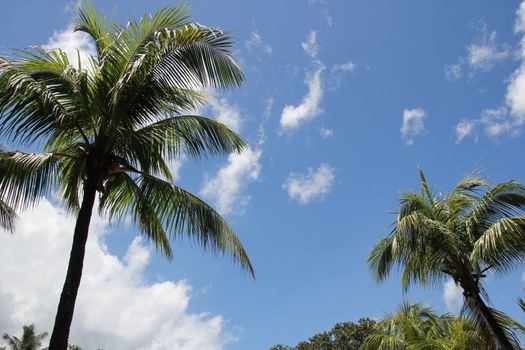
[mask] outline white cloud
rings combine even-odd
[[[200,194],[213,200],[216,204],[219,212],[226,214],[235,213],[241,216],[249,202],[251,197],[243,193],[247,183],[257,180],[260,174],[262,167],[259,162],[262,152],[260,149],[255,149],[249,148],[239,154],[233,153],[229,155],[227,164],[219,170],[216,176],[206,180],[202,187]]]
[[[327,23],[329,27],[331,27],[333,23],[333,19],[329,12],[327,8],[323,8],[322,10],[321,8],[321,14]]]
[[[471,135],[474,130],[476,124],[473,120],[464,119],[458,123],[455,127],[456,138],[456,142],[460,142],[465,138],[470,135]]]
[[[262,117],[261,123],[259,124],[258,131],[258,145],[261,146],[266,142],[267,138],[265,130],[265,124],[269,118],[272,112],[274,103],[274,99],[271,97],[266,100],[266,104]]]
[[[460,78],[463,74],[463,69],[461,63],[445,66],[445,75],[448,80],[455,80]]]
[[[353,61],[348,61],[348,62],[340,64],[337,64],[333,66],[332,70],[335,71],[352,72],[354,71],[357,66],[357,65],[352,62]]]
[[[330,129],[323,127],[322,126],[319,130],[321,137],[326,138],[324,139],[333,137],[334,131]]]
[[[311,5],[318,5],[322,6],[320,13],[323,17],[327,23],[328,26],[331,27],[333,23],[333,19],[332,18],[327,7],[328,3],[326,0],[308,0],[308,4]]]
[[[334,168],[327,164],[322,164],[316,169],[312,168],[308,168],[306,174],[296,173],[291,173],[283,185],[283,188],[287,191],[290,198],[298,200],[302,204],[306,204],[316,199],[324,198],[333,188],[335,179]]]
[[[77,67],[78,65],[78,54],[79,52],[83,68],[89,67],[89,57],[96,54],[96,49],[89,35],[82,32],[73,32],[73,25],[69,25],[68,27],[62,30],[54,32],[53,36],[49,38],[48,42],[44,45],[42,45],[42,48],[47,51],[55,49],[60,49],[67,54],[70,64]]]
[[[280,121],[281,128],[286,131],[292,132],[298,128],[305,121],[313,119],[324,111],[319,106],[324,93],[322,84],[321,75],[325,67],[321,65],[313,72],[307,74],[305,81],[308,87],[308,91],[299,105],[287,105],[283,108]]]
[[[511,111],[517,118],[519,123],[521,124],[525,123],[525,48],[525,1],[523,1],[520,6],[517,12],[517,18],[515,28],[516,33],[520,33],[523,34],[520,45],[520,51],[519,51],[521,62],[520,66],[512,75],[507,89],[506,100],[507,105],[510,107]]]
[[[269,45],[264,42],[261,36],[258,32],[259,31],[253,31],[251,34],[250,39],[245,42],[245,44],[246,48],[250,51],[252,51],[256,49],[268,55],[272,54],[273,50],[272,49]]]
[[[211,116],[215,118],[220,122],[224,124],[236,132],[239,132],[241,128],[242,120],[240,112],[238,107],[229,103],[226,98],[217,96],[217,93],[213,91],[209,91],[207,95],[207,100],[211,109],[211,112],[215,115]]]
[[[499,45],[497,42],[497,34],[495,30],[489,33],[485,25],[482,29],[482,35],[479,41],[468,46],[467,49],[467,61],[470,67],[475,70],[490,71],[495,65],[497,63],[509,57],[510,55],[510,50],[507,44]]]
[[[486,23],[479,21],[476,26],[479,34],[475,41],[466,47],[466,57],[460,57],[457,63],[445,66],[445,75],[448,80],[456,80],[463,76],[465,70],[468,72],[468,77],[472,78],[476,72],[487,72],[491,70],[498,64],[506,59],[511,57],[511,49],[509,45],[505,43],[502,44],[498,43],[496,31],[490,31]]]
[[[180,172],[185,160],[184,158],[179,158],[177,159],[172,159],[168,161],[167,160],[167,165],[172,175],[173,182],[179,181],[180,177]]]
[[[427,115],[423,109],[419,108],[413,109],[405,109],[403,112],[403,116],[402,127],[400,128],[401,136],[405,141],[407,145],[412,145],[414,142],[414,137],[423,134],[425,131],[424,124],[424,120]]]
[[[525,32],[525,1],[522,1],[516,13],[515,32],[517,33],[521,33]]]
[[[144,350],[198,350],[202,349],[215,350],[223,349],[224,344],[235,339],[224,331],[225,322],[222,316],[190,313],[188,307],[191,295],[191,286],[185,281],[164,281],[153,283],[148,282],[144,273],[150,259],[150,251],[140,238],[135,238],[122,259],[110,253],[103,240],[109,228],[104,220],[94,215],[87,245],[83,277],[79,292],[70,338],[70,342],[89,350],[99,348],[119,350],[135,349]],[[44,200],[37,207],[21,215],[14,236],[0,231],[0,255],[4,263],[0,265],[0,328],[4,332],[17,335],[25,324],[35,323],[39,331],[51,331],[61,288],[64,278],[74,224],[74,220],[63,211]]]
[[[448,281],[444,283],[444,299],[446,308],[448,312],[457,313],[460,311],[463,302],[463,298],[462,289],[454,283],[453,279],[449,279]]]
[[[317,52],[318,54],[319,48],[317,42],[317,33],[315,30],[311,30],[308,37],[306,41],[301,43],[301,45],[303,49],[310,57],[315,58],[317,57]]]

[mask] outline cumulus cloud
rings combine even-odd
[[[234,131],[239,132],[241,128],[242,120],[240,112],[238,106],[234,104],[229,103],[226,98],[218,96],[215,91],[209,91],[207,94],[207,99],[210,108],[213,115],[212,117],[216,118],[220,122],[224,124]]]
[[[245,42],[245,44],[246,48],[250,51],[258,50],[265,54],[269,55],[272,54],[273,50],[272,49],[269,45],[264,42],[261,36],[258,32],[259,31],[253,31],[252,33],[251,31],[250,39]]]
[[[446,309],[449,312],[454,313],[458,313],[460,310],[463,302],[463,298],[462,289],[454,283],[453,279],[450,279],[444,283],[444,295],[443,295],[445,303]]]
[[[521,62],[520,66],[512,75],[507,89],[506,100],[507,105],[510,107],[512,114],[516,116],[518,123],[522,124],[525,123],[525,1],[523,1],[520,6],[517,12],[517,18],[515,28],[515,32],[523,35],[520,45],[520,51],[519,51]]]
[[[148,350],[169,350],[173,349],[196,350],[204,349],[219,350],[235,338],[224,331],[225,322],[222,316],[192,313],[187,310],[192,290],[187,281],[161,281],[154,283],[148,282],[144,272],[150,261],[150,251],[140,238],[135,238],[129,246],[123,259],[111,254],[103,239],[110,227],[99,216],[94,216],[86,249],[86,259],[70,337],[70,341],[87,349],[99,348],[121,350],[133,349]],[[5,263],[0,266],[0,330],[17,335],[25,324],[35,323],[38,329],[51,331],[71,245],[74,220],[61,209],[44,200],[37,207],[22,214],[15,235],[0,231],[0,255]]]
[[[244,191],[248,183],[258,179],[262,168],[260,161],[262,150],[249,148],[240,153],[233,153],[229,155],[227,164],[219,170],[216,176],[208,179],[204,183],[199,194],[214,201],[219,212],[226,214],[235,213],[239,215],[243,214],[249,202],[251,197],[245,194]]]
[[[285,182],[282,187],[287,191],[290,198],[297,200],[302,204],[307,204],[314,200],[324,198],[333,188],[335,179],[334,168],[327,164],[322,164],[316,169],[312,168],[308,168],[306,174],[302,173],[291,173]]]
[[[83,67],[89,64],[89,57],[96,54],[96,49],[91,39],[88,34],[81,32],[75,32],[72,24],[65,29],[57,31],[49,38],[47,43],[41,46],[43,49],[48,51],[56,49],[60,49],[67,54],[70,64],[78,67],[78,61],[79,53]]]
[[[403,112],[403,118],[402,125],[400,129],[401,135],[407,145],[412,145],[414,142],[414,137],[423,134],[425,131],[424,124],[424,120],[427,115],[423,109],[419,108],[413,109],[405,109]]]

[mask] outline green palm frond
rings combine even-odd
[[[2,191],[4,199],[9,203],[13,203],[16,207],[25,208],[34,204],[41,198],[47,194],[51,193],[57,184],[56,174],[62,159],[50,153],[39,154],[35,153],[11,152],[5,152],[0,155],[0,173],[4,175],[0,179],[0,188]]]
[[[150,240],[169,257],[171,252],[167,238],[187,237],[198,242],[203,248],[218,253],[231,255],[237,263],[254,275],[253,267],[239,240],[231,228],[226,222],[214,209],[192,194],[168,182],[143,173],[133,180],[127,174],[120,174],[115,182],[110,183],[107,191],[108,195],[103,196],[100,203],[101,212],[112,217],[125,217],[129,212],[139,219],[139,224]]]
[[[432,195],[423,171],[419,170],[421,189],[418,193],[411,192],[402,194],[397,219],[394,223],[391,236],[378,242],[370,254],[368,260],[369,265],[379,281],[384,280],[394,266],[400,268],[402,286],[405,291],[412,284],[440,286],[449,277],[463,290],[469,317],[473,319],[473,327],[484,339],[495,338],[503,347],[516,346],[517,342],[515,331],[520,328],[499,311],[486,307],[485,303],[489,299],[482,282],[488,270],[492,269],[500,273],[504,273],[517,266],[525,260],[525,187],[513,180],[491,187],[488,182],[474,173],[461,180],[450,193],[443,195]],[[491,347],[495,349],[500,345],[493,343]]]
[[[0,197],[0,227],[1,227],[11,232],[15,231],[14,230],[15,221],[17,217],[15,210],[7,203],[3,200]]]
[[[523,248],[525,245],[525,216],[516,216],[508,218],[504,218],[498,221],[485,231],[476,242],[470,258],[474,261],[480,261],[488,266],[492,266],[495,270],[501,273],[506,272],[516,267],[517,263],[525,261],[525,251]]]

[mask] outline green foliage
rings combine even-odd
[[[467,176],[447,194],[434,195],[430,189],[422,171],[420,171],[421,189],[419,193],[413,192],[403,193],[392,233],[377,244],[369,255],[368,262],[378,281],[383,281],[395,267],[401,270],[401,281],[404,291],[415,283],[425,286],[442,286],[443,282],[450,278],[463,289],[464,301],[463,314],[471,319],[475,328],[484,341],[487,349],[519,349],[519,341],[514,331],[519,327],[518,323],[497,310],[488,307],[485,302],[487,298],[482,282],[489,270],[502,274],[507,272],[525,260],[525,216],[522,216],[525,203],[525,187],[513,180],[492,186],[485,180],[475,174]]]
[[[80,193],[88,178],[93,178],[101,195],[99,212],[114,220],[130,218],[152,243],[170,259],[172,255],[169,237],[188,237],[199,242],[204,248],[231,255],[236,262],[253,274],[253,270],[247,255],[232,229],[218,213],[198,198],[174,185],[167,161],[180,157],[200,158],[242,151],[247,146],[239,136],[214,119],[186,113],[206,102],[202,90],[209,87],[230,88],[241,84],[243,75],[229,53],[232,41],[228,33],[191,22],[186,6],[165,8],[122,26],[107,23],[104,15],[98,15],[88,2],[80,8],[75,21],[75,29],[90,34],[98,52],[86,63],[70,62],[68,56],[59,49],[47,52],[37,47],[5,53],[0,70],[0,137],[19,143],[44,142],[44,153],[6,152],[0,156],[0,187],[7,203],[21,209],[34,205],[41,198],[58,192],[71,213],[78,213],[81,205]]]
[[[232,228],[214,209],[197,197],[173,184],[167,161],[181,157],[197,158],[241,152],[247,145],[238,135],[214,119],[190,114],[205,102],[204,91],[209,88],[227,89],[241,85],[244,77],[231,55],[232,41],[228,33],[192,22],[185,5],[168,7],[130,22],[124,26],[108,22],[104,15],[98,14],[88,1],[80,6],[74,21],[75,30],[90,35],[97,52],[86,62],[70,62],[68,57],[60,48],[49,51],[36,47],[8,52],[0,57],[0,137],[16,144],[44,144],[42,153],[6,152],[0,154],[0,192],[3,200],[17,210],[33,206],[43,197],[57,194],[69,211],[77,216],[73,246],[50,345],[53,350],[65,350],[82,272],[82,265],[90,221],[97,192],[100,196],[98,211],[111,220],[123,220],[129,218],[151,243],[168,258],[172,257],[171,241],[177,238],[187,238],[195,241],[206,250],[227,255],[253,276],[254,271],[247,254]],[[2,211],[0,201],[0,225],[8,226]]]
[[[370,333],[376,321],[366,318],[362,318],[356,323],[351,322],[339,323],[337,324],[329,331],[314,335],[307,341],[300,342],[297,346],[293,347],[282,345],[273,346],[270,350],[358,350],[365,339]]]
[[[399,311],[387,316],[375,325],[371,333],[364,342],[360,350],[418,350],[422,349],[443,350],[475,350],[483,348],[483,342],[476,331],[473,324],[466,319],[448,314],[438,316],[432,309],[425,307],[421,304],[413,304],[403,303]]]
[[[2,339],[7,341],[8,345],[11,350],[40,350],[42,340],[48,336],[48,333],[46,332],[39,334],[35,334],[35,326],[32,324],[27,326],[23,326],[23,332],[21,338],[14,336],[10,335],[6,333],[3,334]]]

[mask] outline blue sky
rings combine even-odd
[[[422,167],[435,190],[445,192],[470,171],[480,169],[495,182],[525,176],[522,156],[525,122],[525,52],[520,42],[525,39],[525,4],[519,13],[520,1],[415,1],[336,0],[252,1],[189,1],[196,22],[229,30],[237,43],[234,53],[247,78],[243,87],[224,94],[210,92],[210,105],[201,113],[218,118],[240,133],[252,146],[245,154],[197,162],[186,158],[171,163],[178,176],[177,183],[206,199],[227,217],[246,247],[258,274],[255,282],[225,257],[209,256],[192,242],[175,242],[175,259],[170,263],[148,248],[147,242],[135,239],[136,232],[125,223],[115,228],[97,218],[88,250],[88,277],[82,282],[71,340],[87,347],[162,349],[266,349],[277,343],[293,345],[342,321],[354,321],[362,317],[378,317],[395,309],[403,299],[398,274],[378,286],[366,266],[366,258],[375,242],[387,235],[400,191],[418,188],[417,166]],[[0,236],[0,255],[14,265],[20,260],[37,261],[20,263],[23,274],[6,266],[0,267],[0,308],[8,317],[0,321],[0,331],[18,332],[22,324],[36,322],[38,329],[50,330],[69,244],[56,243],[56,237],[68,237],[71,222],[51,198],[26,215],[15,236]],[[90,43],[70,33],[73,3],[55,0],[43,2],[8,2],[0,15],[0,49],[19,48],[35,45],[77,47],[89,53]],[[494,306],[525,322],[514,301],[523,293],[522,267],[506,277],[491,276],[486,282]],[[111,1],[96,1],[95,6],[124,24],[126,20],[177,3],[168,1]],[[452,285],[428,290],[414,288],[404,298],[428,303],[440,311],[457,311]],[[33,291],[36,282],[50,290],[47,294]],[[161,333],[167,344],[152,341]],[[55,265],[57,273],[43,272]],[[102,325],[116,328],[105,333]]]

